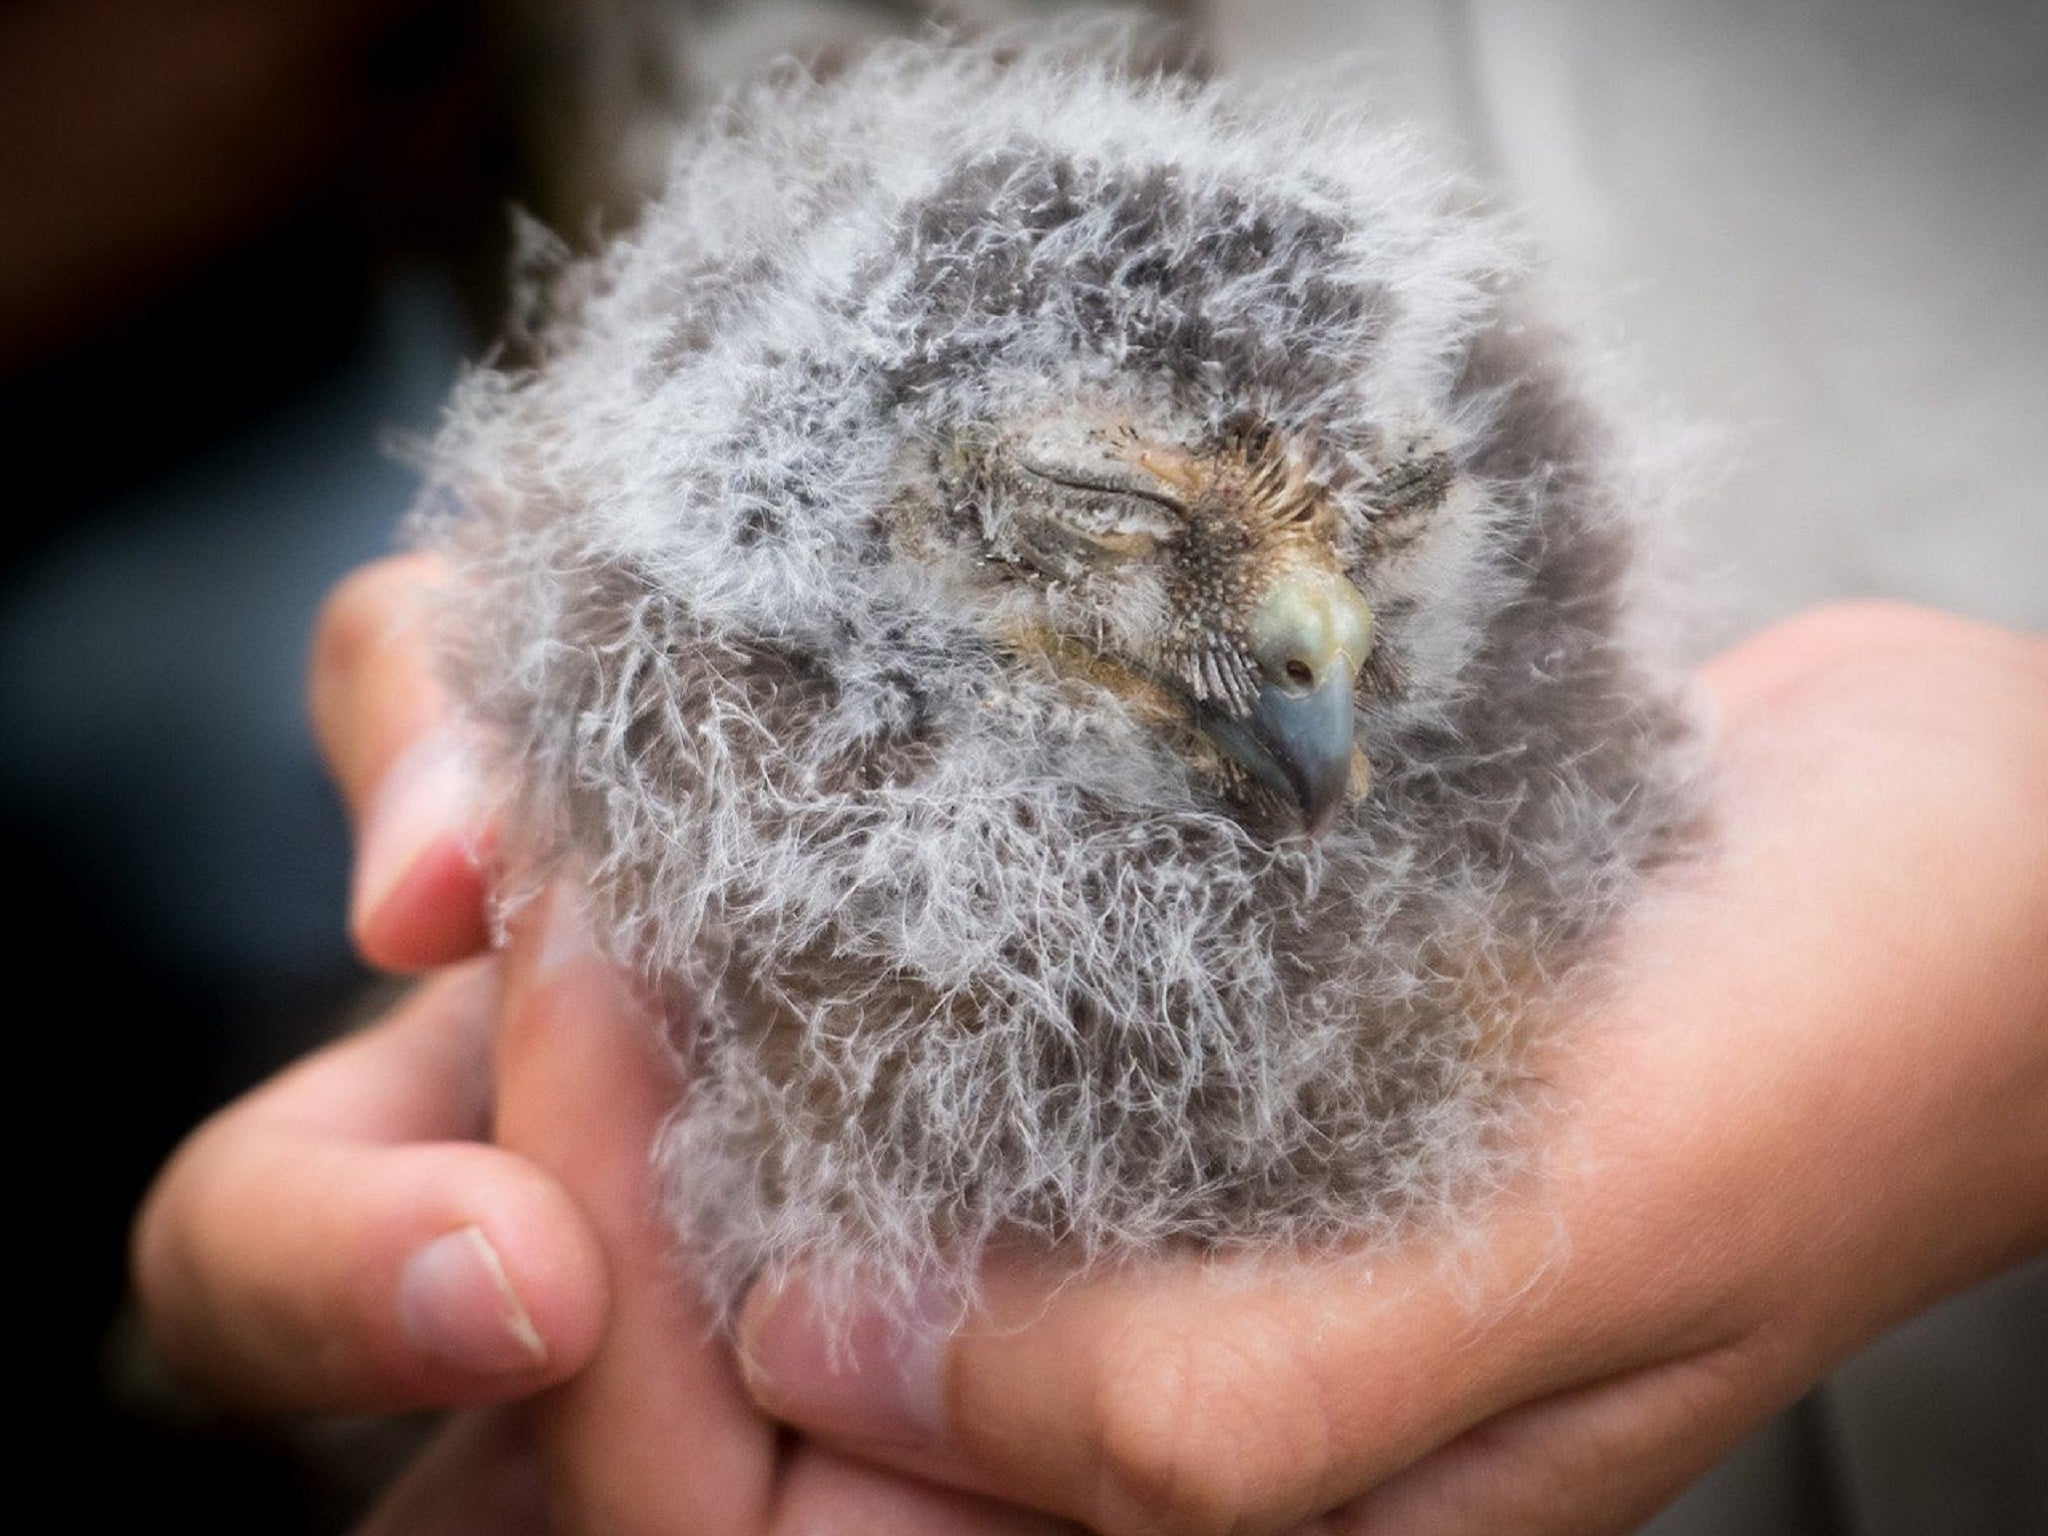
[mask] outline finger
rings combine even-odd
[[[489,941],[483,864],[492,834],[482,820],[469,760],[453,727],[450,705],[434,674],[431,648],[422,624],[424,601],[441,573],[437,561],[410,555],[369,565],[351,576],[329,597],[317,626],[308,685],[315,730],[355,827],[357,852],[350,906],[351,930],[359,950],[371,963],[394,970],[420,970],[478,953]]]
[[[1048,1516],[930,1485],[837,1456],[808,1444],[800,1444],[786,1460],[769,1536],[1084,1536],[1075,1525]]]
[[[1509,1530],[1525,1536],[1597,1536],[1634,1531],[1729,1451],[1752,1425],[1782,1405],[1780,1395],[1758,1390],[1758,1383],[1773,1378],[1725,1351],[1711,1351],[1516,1408],[1468,1431],[1348,1506],[1302,1529],[1298,1536],[1490,1536]]]
[[[357,1529],[354,1536],[549,1536],[545,1495],[525,1418],[514,1409],[494,1409],[462,1414],[446,1427]]]
[[[586,1369],[538,1404],[537,1432],[557,1516],[567,1531],[758,1534],[767,1519],[776,1467],[777,1434],[743,1394],[728,1352],[714,1341],[711,1318],[686,1290],[651,1187],[650,1156],[657,1130],[678,1093],[673,1073],[659,1051],[657,1024],[609,965],[596,955],[580,925],[574,896],[555,891],[516,925],[499,1054],[498,1132],[504,1144],[537,1159],[570,1189],[601,1236],[613,1284],[613,1308],[605,1338]]]
[[[588,1229],[562,1189],[529,1163],[500,1150],[455,1139],[478,1132],[495,982],[486,967],[472,966],[422,987],[385,1022],[321,1053],[199,1128],[168,1166],[139,1214],[133,1252],[136,1288],[153,1336],[175,1370],[234,1405],[256,1409],[379,1411],[486,1401],[529,1393],[575,1370],[597,1342],[606,1301],[601,1259]]]
[[[1607,1297],[1609,1334],[1578,1339],[1557,1318],[1600,1311],[1593,1268],[1550,1276],[1556,1229],[1537,1217],[1507,1223],[1460,1274],[1435,1254],[1364,1264],[1179,1265],[1078,1280],[999,1268],[987,1277],[988,1307],[973,1320],[926,1336],[889,1318],[858,1318],[839,1336],[800,1279],[750,1299],[741,1337],[753,1388],[763,1405],[808,1433],[901,1471],[1061,1514],[1100,1532],[1278,1530],[1357,1496],[1488,1417],[1568,1380],[1632,1369],[1664,1349],[1685,1347],[1684,1327],[1652,1328],[1647,1318],[1665,1302],[1652,1276],[1639,1294]],[[1711,1317],[1695,1324],[1711,1340]]]
[[[1789,617],[1704,664],[1700,676],[1725,713],[1747,712],[1831,670],[1867,662],[1881,665],[1920,661],[1932,650],[1953,650],[1996,662],[2012,656],[2015,635],[1991,625],[1907,604],[1875,601],[1833,603]]]

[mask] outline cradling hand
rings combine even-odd
[[[1660,873],[1535,1071],[1547,1083],[1542,1166],[1459,1233],[1370,1258],[1154,1263],[1078,1280],[1018,1258],[990,1269],[986,1310],[964,1322],[856,1318],[854,1360],[835,1369],[815,1300],[800,1280],[749,1299],[741,1341],[756,1399],[814,1438],[887,1467],[1067,1516],[1103,1533],[1591,1533],[1629,1530],[1854,1348],[1914,1312],[2048,1246],[2048,659],[2043,642],[1908,609],[1827,609],[1764,634],[1705,669],[1715,722],[1713,823],[1700,855]]]

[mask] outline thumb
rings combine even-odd
[[[221,1113],[191,1137],[159,1178],[138,1217],[134,1248],[136,1288],[153,1337],[178,1372],[236,1406],[269,1410],[386,1411],[523,1396],[575,1372],[596,1347],[605,1311],[604,1267],[593,1236],[565,1190],[526,1160],[479,1142],[489,1031],[498,991],[489,967],[475,965],[436,976],[380,1023],[328,1048]]]

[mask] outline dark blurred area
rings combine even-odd
[[[530,153],[534,70],[546,8],[423,0],[14,0],[0,11],[0,435],[10,473],[0,594],[0,838],[26,898],[15,953],[43,966],[55,1007],[18,1001],[18,1088],[49,1095],[52,1179],[31,1198],[55,1256],[35,1298],[49,1320],[57,1443],[91,1456],[109,1475],[65,1484],[66,1525],[102,1530],[168,1509],[203,1516],[218,1530],[341,1529],[358,1492],[309,1467],[349,1464],[211,1416],[157,1383],[122,1314],[126,1223],[154,1167],[203,1114],[332,1031],[367,981],[345,948],[346,828],[314,754],[299,698],[308,632],[322,592],[347,568],[389,549],[414,484],[392,442],[429,429],[461,362],[496,325],[512,203],[560,212]]]
[[[345,1531],[414,1440],[402,1425],[236,1422],[163,1380],[125,1302],[126,1229],[153,1174],[182,1136],[214,1109],[362,1016],[376,991],[345,943],[348,832],[304,720],[303,668],[321,596],[350,568],[391,550],[416,487],[404,443],[431,431],[461,366],[495,344],[507,309],[515,208],[583,247],[623,220],[660,167],[669,125],[693,93],[789,43],[787,19],[712,0],[11,0],[0,8],[0,447],[11,475],[0,532],[0,845],[27,894],[14,952],[42,967],[62,1016],[23,999],[16,1084],[50,1095],[54,1175],[30,1200],[58,1255],[32,1297],[49,1324],[47,1394],[57,1442],[110,1474],[64,1485],[66,1523],[109,1530],[174,1511],[224,1531]],[[917,0],[870,0],[802,23],[823,49],[878,26],[915,27],[928,12]],[[724,48],[685,49],[684,36],[707,18],[724,25]]]

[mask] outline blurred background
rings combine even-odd
[[[353,1427],[227,1424],[153,1380],[122,1319],[124,1228],[153,1168],[199,1117],[334,1030],[367,984],[343,941],[346,832],[312,751],[299,689],[318,598],[348,567],[386,551],[414,490],[403,449],[500,326],[515,204],[583,247],[630,218],[691,106],[783,50],[815,56],[927,20],[928,5],[787,0],[12,0],[0,10],[0,444],[11,472],[0,530],[0,838],[26,898],[15,953],[46,968],[48,1002],[17,996],[18,1091],[48,1096],[28,1205],[59,1255],[32,1284],[53,1322],[58,1438],[98,1449],[110,1475],[65,1495],[83,1528],[151,1511],[205,1512],[217,1530],[340,1531],[380,1472],[379,1442]],[[2048,7],[2035,0],[1642,0],[1625,7],[1584,0],[1193,0],[1169,8],[1225,72],[1311,74],[1320,90],[1382,103],[1499,191],[1551,256],[1553,283],[1683,430],[1696,487],[1686,524],[1701,651],[1801,605],[1847,594],[1907,598],[2032,628],[2048,619]],[[1652,1529],[1659,1533],[2048,1531],[2048,1277],[2040,1265],[1894,1335],[1758,1440]],[[1032,19],[1059,7],[995,1],[944,8],[969,22]]]

